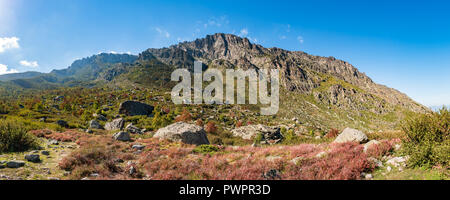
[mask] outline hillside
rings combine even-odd
[[[190,42],[185,42],[165,48],[156,49],[152,48],[141,53],[139,57],[126,54],[101,54],[75,61],[69,68],[61,70],[55,70],[50,73],[28,79],[15,79],[8,82],[12,87],[42,89],[77,86],[97,86],[102,87],[106,85],[123,88],[139,85],[144,87],[157,88],[169,91],[174,84],[170,79],[170,73],[176,68],[185,68],[192,69],[194,60],[200,60],[205,64],[205,68],[216,68],[269,69],[278,68],[281,73],[281,85],[280,110],[274,121],[289,122],[294,118],[306,127],[318,128],[324,130],[331,128],[342,128],[350,126],[366,130],[396,129],[400,120],[413,113],[422,113],[430,110],[415,102],[404,94],[394,89],[374,83],[369,77],[347,62],[330,57],[313,56],[301,51],[289,51],[277,48],[266,48],[260,45],[251,43],[248,39],[229,34],[218,33]]]

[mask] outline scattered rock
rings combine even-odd
[[[395,167],[404,167],[406,166],[406,162],[408,159],[408,157],[395,157],[390,159],[385,163],[391,165]]]
[[[364,144],[364,152],[367,152],[368,149],[372,147],[372,145],[379,145],[380,143],[380,142],[376,140],[372,140],[368,142],[369,143]]]
[[[127,125],[125,129],[127,131],[133,134],[143,134],[143,131],[137,127],[135,126],[131,123]]]
[[[368,141],[368,137],[361,131],[355,129],[347,128],[342,132],[342,133],[338,135],[334,142],[337,143],[354,142],[363,143]]]
[[[113,135],[113,137],[115,140],[122,141],[129,141],[131,140],[130,135],[126,132],[120,131],[122,132],[119,132]]]
[[[137,171],[135,167],[133,166],[131,166],[129,170],[129,175],[132,175],[136,173]]]
[[[50,140],[48,143],[48,145],[59,145],[59,142],[56,140]]]
[[[268,171],[267,172],[262,174],[262,178],[266,179],[267,180],[272,180],[281,179],[280,172],[281,171],[274,169],[272,169]]]
[[[24,166],[25,164],[25,162],[21,161],[10,161],[6,163],[6,167],[11,168],[19,168]]]
[[[186,123],[184,122],[177,122],[166,127],[159,129],[154,136],[155,137],[162,139],[167,139],[178,142],[182,142],[188,144],[193,144],[198,145],[205,144],[209,144],[208,138],[206,137],[206,133],[204,129],[200,126],[195,125]]]
[[[96,119],[100,121],[107,121],[107,118],[103,115],[99,114]]]
[[[42,151],[41,153],[42,155],[46,155],[46,156],[50,155],[50,152],[48,151]]]
[[[383,163],[379,160],[375,158],[371,157],[369,157],[368,160],[375,164],[375,166],[379,168],[383,167]]]
[[[282,157],[280,156],[269,156],[264,159],[268,160],[266,161],[273,162],[277,160],[282,159]]]
[[[365,179],[370,180],[373,178],[372,174],[366,174],[365,177]]]
[[[93,173],[88,176],[92,177],[98,177],[100,175],[97,173]]]
[[[301,162],[304,158],[302,157],[297,157],[293,159],[290,161],[290,162],[294,164],[295,165],[296,165]]]
[[[259,124],[260,125],[250,125],[237,128],[233,130],[232,131],[233,136],[238,137],[240,137],[246,140],[250,140],[260,134],[262,135],[262,139],[263,143],[267,143],[272,144],[280,142],[283,138],[279,127],[270,127]]]
[[[49,177],[48,180],[61,180],[59,178],[53,177]]]
[[[37,154],[28,154],[30,155],[25,155],[25,159],[30,162],[37,163],[41,161],[40,158],[41,157]]]
[[[321,136],[316,136],[315,138],[316,140],[320,140],[321,138]]]
[[[89,128],[94,129],[103,129],[102,124],[101,126],[99,122],[95,120],[91,120],[89,123]]]
[[[318,158],[322,158],[326,156],[327,156],[327,152],[323,151],[319,153],[314,157]]]
[[[142,150],[146,147],[143,145],[135,144],[137,145],[133,145],[132,147],[133,149]]]
[[[128,116],[143,115],[151,115],[154,109],[154,107],[147,104],[135,101],[126,101],[122,103],[121,103],[119,108],[119,112],[120,114],[124,114]]]
[[[122,130],[124,126],[125,121],[124,120],[123,118],[117,118],[119,119],[115,119],[111,122],[106,123],[105,125],[105,129],[108,130]]]
[[[57,124],[62,127],[68,128],[66,127],[68,127],[68,123],[66,121],[62,120],[59,120],[55,123]]]
[[[86,131],[85,132],[89,134],[92,134],[93,132],[94,131],[90,129],[86,129]]]
[[[389,172],[393,171],[391,170],[393,169],[389,166],[387,166],[386,170]]]

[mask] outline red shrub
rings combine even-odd
[[[335,129],[331,129],[326,135],[325,137],[330,138],[334,138],[338,136],[340,132],[339,130]]]
[[[184,110],[183,110],[182,114],[176,117],[175,120],[177,122],[188,122],[192,120],[192,116],[186,109]]]
[[[207,123],[205,129],[207,133],[216,133],[217,129],[217,128],[214,122],[211,121]]]

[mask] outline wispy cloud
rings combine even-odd
[[[297,39],[300,43],[301,44],[305,43],[304,42],[304,40],[302,36],[298,36]]]
[[[239,36],[244,37],[246,37],[249,33],[248,29],[246,28],[243,29],[242,28],[239,34]]]
[[[218,18],[214,17],[212,17],[207,21],[208,22],[203,24],[204,28],[212,27],[216,26],[214,27],[221,27],[225,25],[228,25],[229,23],[228,17],[226,16],[222,16]]]
[[[0,75],[13,73],[17,73],[18,71],[14,69],[11,69],[9,70],[7,65],[1,64],[0,65]]]
[[[169,32],[158,27],[156,27],[155,30],[161,35],[167,38],[170,38],[170,33]]]
[[[35,68],[39,67],[39,63],[38,65],[37,61],[30,61],[22,60],[21,62],[20,60],[20,65],[27,67]]]
[[[2,53],[7,50],[9,49],[20,48],[18,41],[19,41],[19,38],[15,37],[0,37],[0,53]]]

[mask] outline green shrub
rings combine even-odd
[[[254,143],[256,144],[260,144],[263,140],[264,138],[262,134],[261,133],[257,134],[254,138]]]
[[[200,145],[196,147],[193,151],[195,153],[204,153],[204,154],[217,152],[219,150],[218,147],[217,147],[213,145]]]
[[[33,135],[28,133],[28,130],[24,126],[24,125],[15,121],[6,120],[4,121],[0,121],[0,152],[12,152],[25,151],[31,149],[39,149],[39,144],[37,138]]]
[[[404,142],[404,147],[403,149],[406,154],[410,155],[409,165],[413,167],[418,166],[430,167],[438,165],[448,166],[450,157],[450,110],[445,107],[438,112],[430,114],[423,114],[414,118],[414,119],[407,121],[403,129],[406,135]]]

